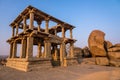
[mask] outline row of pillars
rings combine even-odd
[[[20,58],[28,58],[33,57],[33,37],[28,37],[26,40],[25,38],[21,40],[21,51]],[[45,41],[44,44],[44,56],[43,57],[45,58],[49,58],[51,55],[51,43]],[[12,42],[10,45],[10,58],[15,58],[16,57],[17,49],[17,43],[16,42]],[[65,56],[66,52],[65,54],[66,50],[65,51],[66,48],[64,43],[60,45],[60,58],[66,57]],[[42,46],[40,42],[38,44],[38,52],[37,57],[39,57],[40,58],[42,54]],[[73,47],[74,47],[73,43],[70,43],[70,52],[69,56],[72,57],[73,57]],[[57,54],[57,45],[53,46],[53,47],[55,51],[55,57]]]
[[[34,26],[34,11],[32,10],[31,9],[29,13],[31,14],[29,15],[30,17],[29,29],[33,30]],[[12,37],[15,37],[13,36],[18,35],[19,29],[19,24],[15,23],[17,24],[14,25],[15,27],[12,27]],[[27,25],[26,16],[21,17],[23,18],[23,31],[25,32],[27,28]],[[49,18],[46,18],[45,21],[46,24],[44,25],[46,26],[45,33],[49,33]],[[62,28],[62,37],[65,38],[65,29],[63,25]],[[38,26],[38,31],[42,31],[39,29],[41,29],[41,25],[40,27],[42,21],[38,21],[40,22],[37,22]],[[70,38],[73,38],[72,33],[72,28],[70,28]],[[56,28],[54,32],[55,34],[56,35],[57,35],[57,31]],[[16,32],[15,34],[15,29],[16,27]]]
[[[32,58],[33,56],[33,37],[26,37],[28,38],[23,38],[21,41],[21,47],[20,58]],[[49,42],[44,41],[44,51],[43,58],[49,58],[51,54],[51,43]],[[10,44],[10,54],[9,58],[16,58],[17,56],[16,57],[17,51],[17,42],[16,41],[11,43]],[[42,51],[42,46],[40,41],[38,44],[38,52],[37,57],[41,57]]]

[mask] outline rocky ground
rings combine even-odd
[[[64,67],[48,68],[41,68],[41,67],[37,69],[33,70],[35,71],[25,72],[21,71],[6,67],[7,66],[0,66],[0,80],[120,80],[120,68],[115,67],[101,66],[88,64],[82,63],[81,64],[72,66]]]

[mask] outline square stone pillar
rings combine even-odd
[[[73,38],[72,31],[73,28],[70,28],[70,38],[72,39]]]
[[[26,29],[27,25],[26,27],[27,23],[26,25],[26,16],[21,17],[23,18],[23,30],[25,34]]]
[[[62,66],[66,65],[66,61],[64,64],[65,52],[65,43],[62,43],[60,46],[60,65]]]
[[[57,61],[58,57],[58,53],[57,46],[56,44],[54,47],[55,50],[54,55],[54,60]]]
[[[13,48],[13,43],[10,43],[10,53],[9,58],[12,58]]]
[[[65,38],[65,29],[63,25],[62,28],[62,37]]]
[[[41,27],[40,24],[41,26],[41,21],[39,21],[38,23],[37,21],[38,27],[38,28],[39,33],[41,31]]]
[[[45,50],[44,54],[44,58],[50,58],[51,56],[51,43],[46,41],[44,43],[44,50]]]
[[[74,43],[72,41],[70,44],[70,57],[73,58],[74,56]]]
[[[33,37],[29,36],[28,38],[27,36],[27,47],[26,58],[32,58],[33,56]]]
[[[16,28],[12,27],[12,37],[14,37],[15,33],[15,29]]]
[[[54,32],[57,37],[57,27]]]
[[[34,10],[30,10],[29,14],[30,12],[30,22],[29,29],[32,29],[33,31],[34,23]]]
[[[26,56],[26,52],[27,42],[26,38],[23,38],[21,41],[21,51],[20,58],[25,58]]]
[[[13,49],[12,58],[15,58],[17,53],[17,43],[15,41],[13,44]]]
[[[49,33],[49,18],[46,18],[45,21],[46,25],[44,26],[46,26],[45,31],[47,33]]]
[[[39,59],[42,55],[42,51],[41,53],[42,47],[40,41],[38,44],[38,52],[37,56]]]
[[[16,25],[16,37],[18,35],[18,31],[19,25],[18,24],[14,24]]]

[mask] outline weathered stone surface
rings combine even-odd
[[[115,59],[117,60],[110,60],[110,64],[111,66],[120,67],[120,59]]]
[[[91,57],[93,58],[83,58],[83,59],[81,63],[82,64],[88,64],[95,65],[95,57]]]
[[[96,57],[95,60],[96,64],[99,65],[105,66],[109,65],[109,61],[107,57]]]
[[[111,52],[115,52],[119,51],[120,53],[120,47],[111,47],[113,48],[109,48],[108,51]]]
[[[109,41],[105,41],[105,47],[108,49],[112,47],[114,45]]]
[[[116,44],[114,46],[116,47],[120,47],[120,43]]]
[[[83,56],[86,57],[90,57],[91,55],[89,48],[87,46],[82,49],[83,53]]]
[[[108,52],[108,55],[110,59],[120,59],[120,52]]]
[[[83,54],[82,49],[78,47],[74,47],[74,56],[78,57],[76,56],[82,56]]]
[[[104,44],[105,40],[104,39],[105,33],[99,30],[95,30],[93,31],[92,31],[90,35],[88,40],[88,44],[90,49],[90,51],[93,57],[94,55],[94,57],[97,56],[106,56],[106,51],[104,47]]]

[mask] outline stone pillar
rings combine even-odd
[[[26,28],[27,27],[26,24],[27,26],[26,21],[26,16],[23,16],[23,30],[25,34]]]
[[[18,35],[18,31],[19,25],[18,24],[14,24],[16,25],[16,35]]]
[[[62,43],[60,46],[60,60],[61,66],[63,66],[67,63],[64,64],[65,52],[65,43]]]
[[[62,37],[65,38],[65,30],[63,25],[62,28]]]
[[[26,56],[26,52],[27,42],[26,38],[23,38],[21,41],[21,51],[20,58],[25,58]]]
[[[71,40],[73,37],[72,32],[72,28],[70,28],[70,36]]]
[[[13,44],[13,49],[12,58],[15,58],[17,53],[17,43],[15,41]]]
[[[27,47],[26,58],[32,58],[33,56],[33,37],[29,36],[28,38],[27,36]]]
[[[39,59],[42,55],[41,51],[42,49],[41,43],[39,41],[38,46],[38,52],[37,56]]]
[[[63,47],[61,43],[60,48],[60,66],[63,66],[63,59],[64,61],[63,56],[63,51],[62,47]]]
[[[38,31],[40,32],[41,27],[40,26],[41,22],[37,22],[38,26]]]
[[[49,18],[44,21],[46,21],[45,24],[46,22],[46,27],[45,32],[48,33],[49,33]]]
[[[45,54],[44,52],[44,58],[50,58],[51,54],[51,43],[46,41],[44,43]]]
[[[74,43],[72,41],[70,44],[70,57],[73,58],[74,56]]]
[[[30,22],[29,29],[32,29],[33,31],[34,23],[34,11],[32,10],[30,10]]]
[[[58,56],[57,45],[54,46],[55,51],[54,56],[54,60],[56,60],[57,62]]]
[[[13,43],[10,43],[10,53],[9,58],[12,58],[13,48]]]
[[[14,37],[15,33],[15,29],[16,28],[12,27],[12,37]]]
[[[55,28],[55,32],[54,32],[57,37],[57,30]]]

